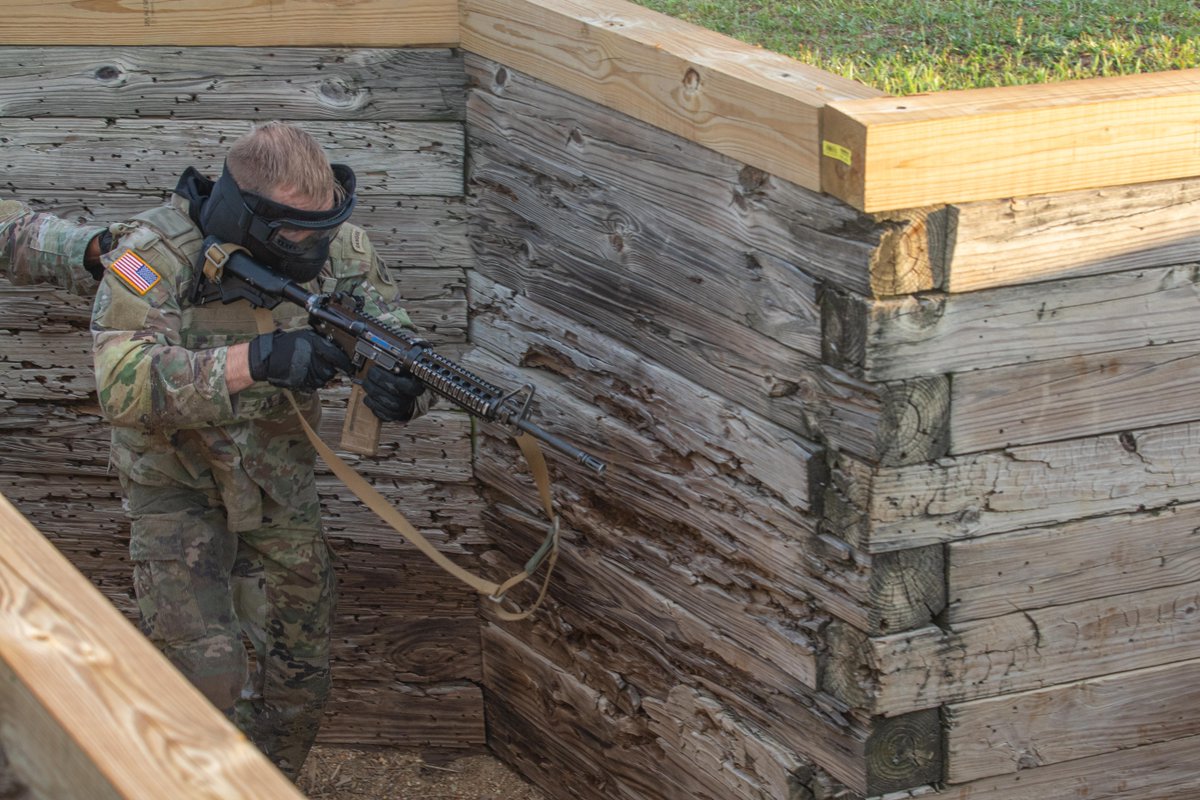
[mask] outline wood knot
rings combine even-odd
[[[110,83],[123,82],[124,76],[124,72],[120,67],[113,65],[104,65],[95,70],[94,76],[97,80],[103,83]]]
[[[322,82],[317,90],[323,103],[330,106],[341,108],[353,107],[359,105],[360,92],[338,80],[328,80]]]
[[[699,90],[701,83],[701,77],[697,70],[693,68],[689,68],[685,74],[683,80],[683,84],[686,90],[690,92],[694,92]]]

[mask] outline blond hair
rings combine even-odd
[[[281,189],[296,192],[317,202],[332,204],[337,202],[340,187],[336,183],[327,156],[316,139],[296,126],[280,122],[268,122],[256,126],[232,145],[226,157],[226,166],[240,189],[269,198]]]

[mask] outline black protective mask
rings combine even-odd
[[[332,167],[335,179],[343,189],[342,200],[330,210],[306,211],[272,201],[260,195],[240,190],[226,166],[200,211],[199,225],[205,235],[245,247],[256,260],[289,279],[304,283],[316,277],[328,258],[330,246],[340,227],[350,216],[356,204],[354,172],[349,166],[335,163]]]

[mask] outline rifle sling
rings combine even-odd
[[[316,433],[302,414],[291,392],[284,390],[310,442],[338,478],[368,507],[442,569],[496,604],[494,612],[499,619],[510,622],[525,619],[537,609],[545,598],[558,555],[559,541],[559,520],[553,509],[547,466],[539,445],[531,436],[523,433],[516,436],[515,440],[528,463],[550,525],[545,540],[521,571],[500,583],[489,581],[460,567],[435,548],[392,504],[331,449]],[[500,604],[509,590],[528,579],[538,568],[544,559],[547,563],[546,574],[536,599],[528,608],[515,612],[506,611]],[[263,308],[255,308],[254,313],[258,331],[268,334],[275,329],[271,313]]]

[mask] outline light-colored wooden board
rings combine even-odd
[[[1200,261],[1200,232],[1195,221],[1200,213],[1200,179],[1184,179],[961,204],[948,207],[949,253],[945,289],[951,292],[969,292],[988,288],[1171,265]]]
[[[868,492],[857,501],[862,505],[861,546],[870,551],[901,549],[983,535],[1056,524],[1101,515],[1127,513],[1200,500],[1200,467],[1194,454],[1200,443],[1200,423],[1184,423],[1074,440],[1010,448],[1000,451],[940,460],[927,464],[873,470],[848,462],[843,468],[851,473],[850,482]]]
[[[1001,87],[942,92],[896,98],[832,100],[822,112],[822,140],[843,149],[821,158],[821,189],[865,211],[889,210],[1184,178],[1200,174],[1200,151],[1195,146],[1195,130],[1200,118],[1200,68],[1015,87]]]
[[[1200,507],[1192,503],[1141,513],[1092,518],[1051,527],[953,542],[948,545],[946,574],[949,596],[945,619],[951,623],[1010,613],[1016,610],[1066,604],[1113,594],[1124,594],[1200,580],[1200,543],[1195,536],[1200,519]]]
[[[449,0],[342,0],[334,4],[316,0],[274,0],[266,4],[252,0],[142,0],[96,0],[82,5],[68,0],[7,0],[0,22],[0,41],[13,44],[52,45],[133,45],[330,46],[347,45],[391,47],[458,44],[457,4]]]
[[[0,683],[0,701],[5,711],[0,737],[19,777],[43,796],[144,798],[158,800],[164,797],[251,798],[300,798],[294,786],[154,649],[148,641],[4,499],[0,498],[0,605],[0,632],[4,679]]]
[[[945,710],[947,725],[947,783],[957,783],[1169,741],[1195,736],[1200,732],[1200,721],[1192,711],[1200,702],[1200,662],[1194,659],[1135,671],[1121,672],[1090,680],[948,706]]]
[[[1139,269],[1074,279],[997,288],[961,294],[928,293],[890,300],[858,300],[841,304],[838,322],[843,328],[857,328],[864,378],[871,381],[895,380],[924,375],[938,375],[1106,353],[1168,342],[1194,342],[1200,339],[1200,264],[1190,263],[1177,266]]]
[[[1188,422],[1197,418],[1195,399],[1200,390],[1200,352],[1193,341],[1144,347],[957,374],[951,380],[949,453],[960,454],[998,449],[1006,446],[1071,439],[1107,433],[1118,435],[1135,428]]]
[[[464,48],[731,156],[736,159],[814,190],[818,188],[818,109],[829,100],[878,96],[877,90],[621,0],[467,0],[462,7],[462,44]]]
[[[1200,751],[1200,737],[1193,736],[1177,740],[1056,764],[1032,768],[1008,775],[982,779],[964,784],[945,786],[937,793],[914,795],[939,800],[1046,800],[1050,798],[1085,797],[1089,800],[1129,800],[1133,798],[1158,798],[1174,800],[1189,800],[1200,795],[1200,775],[1194,767]]]
[[[852,699],[873,713],[891,715],[1099,677],[1117,672],[1143,669],[1193,658],[1200,639],[1200,584],[1193,583],[1045,608],[1021,611],[997,617],[960,623],[945,629],[929,626],[903,633],[866,639],[864,666],[872,676],[873,685]]]

